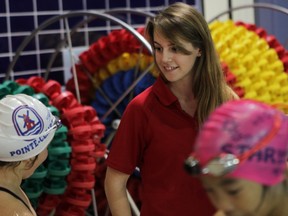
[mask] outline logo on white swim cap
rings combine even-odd
[[[12,121],[16,130],[17,134],[20,136],[26,136],[38,134],[42,132],[43,130],[43,120],[39,114],[31,107],[27,106],[23,105],[25,106],[20,106],[14,110],[12,117]]]

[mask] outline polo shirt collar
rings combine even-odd
[[[160,74],[153,86],[153,91],[159,100],[163,105],[168,106],[178,101],[177,97],[174,95],[165,83],[164,79],[163,79]]]

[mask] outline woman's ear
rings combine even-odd
[[[201,57],[202,53],[201,49],[199,49],[197,55],[197,57]]]

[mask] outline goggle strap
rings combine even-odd
[[[275,116],[274,120],[273,127],[271,130],[261,141],[248,151],[239,156],[238,155],[239,163],[246,160],[255,153],[269,144],[269,143],[278,132],[281,126],[282,120],[279,113],[276,113]]]

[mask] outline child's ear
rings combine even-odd
[[[30,158],[22,161],[23,164],[26,169],[30,169],[33,165],[35,160],[35,157],[31,158]]]

